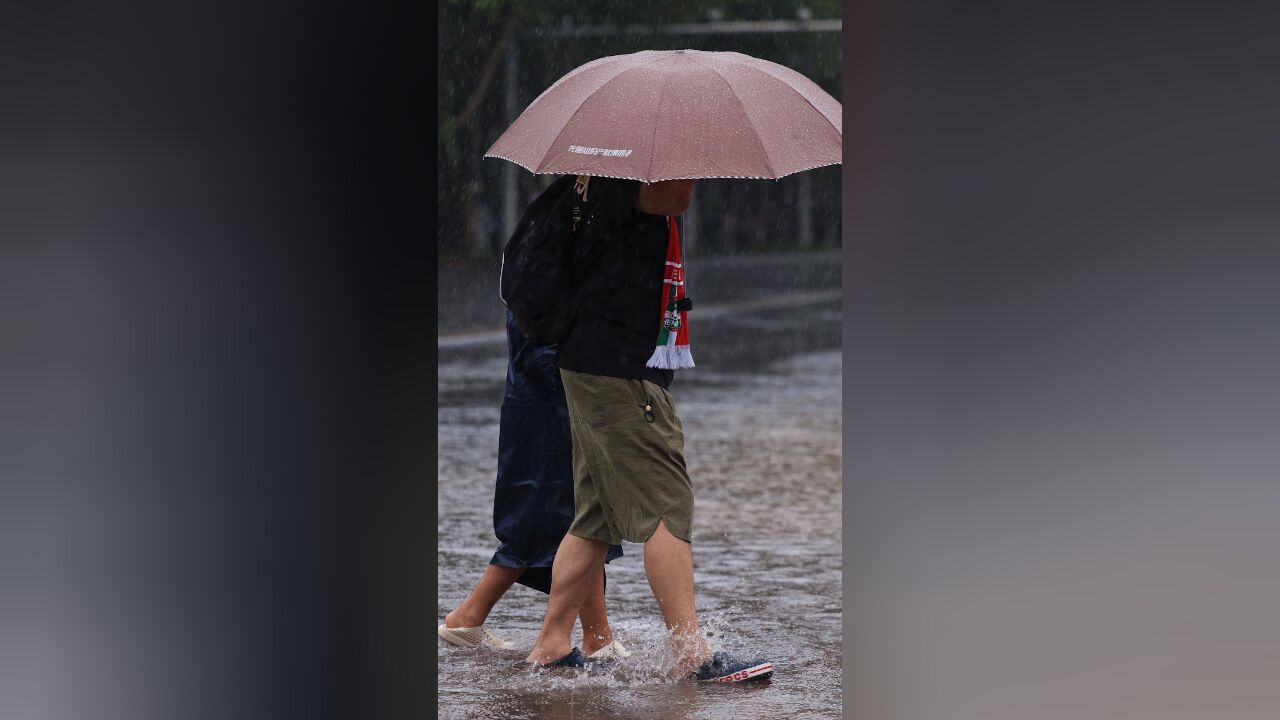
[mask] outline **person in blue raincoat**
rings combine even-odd
[[[448,615],[438,629],[439,636],[451,644],[464,647],[486,646],[496,650],[515,647],[484,626],[491,609],[515,582],[550,594],[552,564],[558,547],[575,518],[571,432],[567,405],[556,360],[556,346],[532,343],[521,333],[509,311],[507,315],[508,363],[505,391],[501,411],[497,478],[494,505],[494,528],[500,545],[470,595]],[[613,637],[604,603],[605,578],[603,568],[579,615],[583,633],[583,653],[596,658],[625,657],[630,653]],[[607,561],[622,556],[621,546],[610,546]]]

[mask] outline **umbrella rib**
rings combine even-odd
[[[744,63],[746,67],[750,68],[769,76],[787,88],[792,92],[797,95],[814,109],[842,137],[842,129],[837,129],[831,119],[806,96],[795,87],[791,83],[769,71],[766,68]]]
[[[568,131],[569,127],[573,120],[582,110],[585,105],[595,94],[599,92],[607,85],[615,81],[620,77],[636,70],[642,69],[643,66],[635,66],[618,73],[604,82],[588,95],[565,122],[563,129],[556,136],[541,155],[542,159],[535,174],[551,159],[548,156],[552,149],[557,146],[562,136]]]
[[[777,173],[773,166],[767,150],[760,135],[759,131],[741,99],[737,94],[736,90],[730,82],[717,70],[693,59],[693,62],[707,69],[717,76],[729,89],[732,96],[738,103],[744,115],[755,133],[756,138],[764,155],[767,169],[768,168],[770,175],[776,176]]]
[[[558,86],[575,76],[587,70],[605,67],[627,59],[627,55],[617,55],[597,59],[571,71],[553,83],[541,93],[527,107],[531,107]]]
[[[660,90],[658,102],[653,115],[654,131],[651,139],[650,160],[645,176],[651,178],[653,177],[653,165],[657,155],[656,140],[659,128],[659,117],[661,110],[663,97],[665,96],[666,83],[663,83]]]

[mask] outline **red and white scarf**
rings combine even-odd
[[[685,298],[685,275],[681,255],[681,242],[675,218],[668,216],[669,234],[661,307],[662,323],[654,353],[647,363],[647,367],[672,370],[695,367],[689,345],[689,332],[687,311],[678,309],[678,302]]]

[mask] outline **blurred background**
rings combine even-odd
[[[1280,713],[1280,571],[1280,414],[1280,174],[1280,100],[1272,90],[1280,63],[1275,5],[1231,2],[965,2],[903,0],[857,4],[847,19],[845,320],[847,714],[859,720],[1264,720]]]
[[[0,4],[0,595],[0,718],[7,720],[120,720],[428,717],[435,704],[429,683],[422,683],[432,646],[430,553],[435,496],[429,474],[434,434],[430,215],[432,22],[386,4],[303,2],[80,2]]]

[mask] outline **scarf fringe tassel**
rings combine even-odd
[[[646,367],[671,370],[691,368],[695,367],[689,345],[665,345],[656,347],[653,354],[646,364]]]

